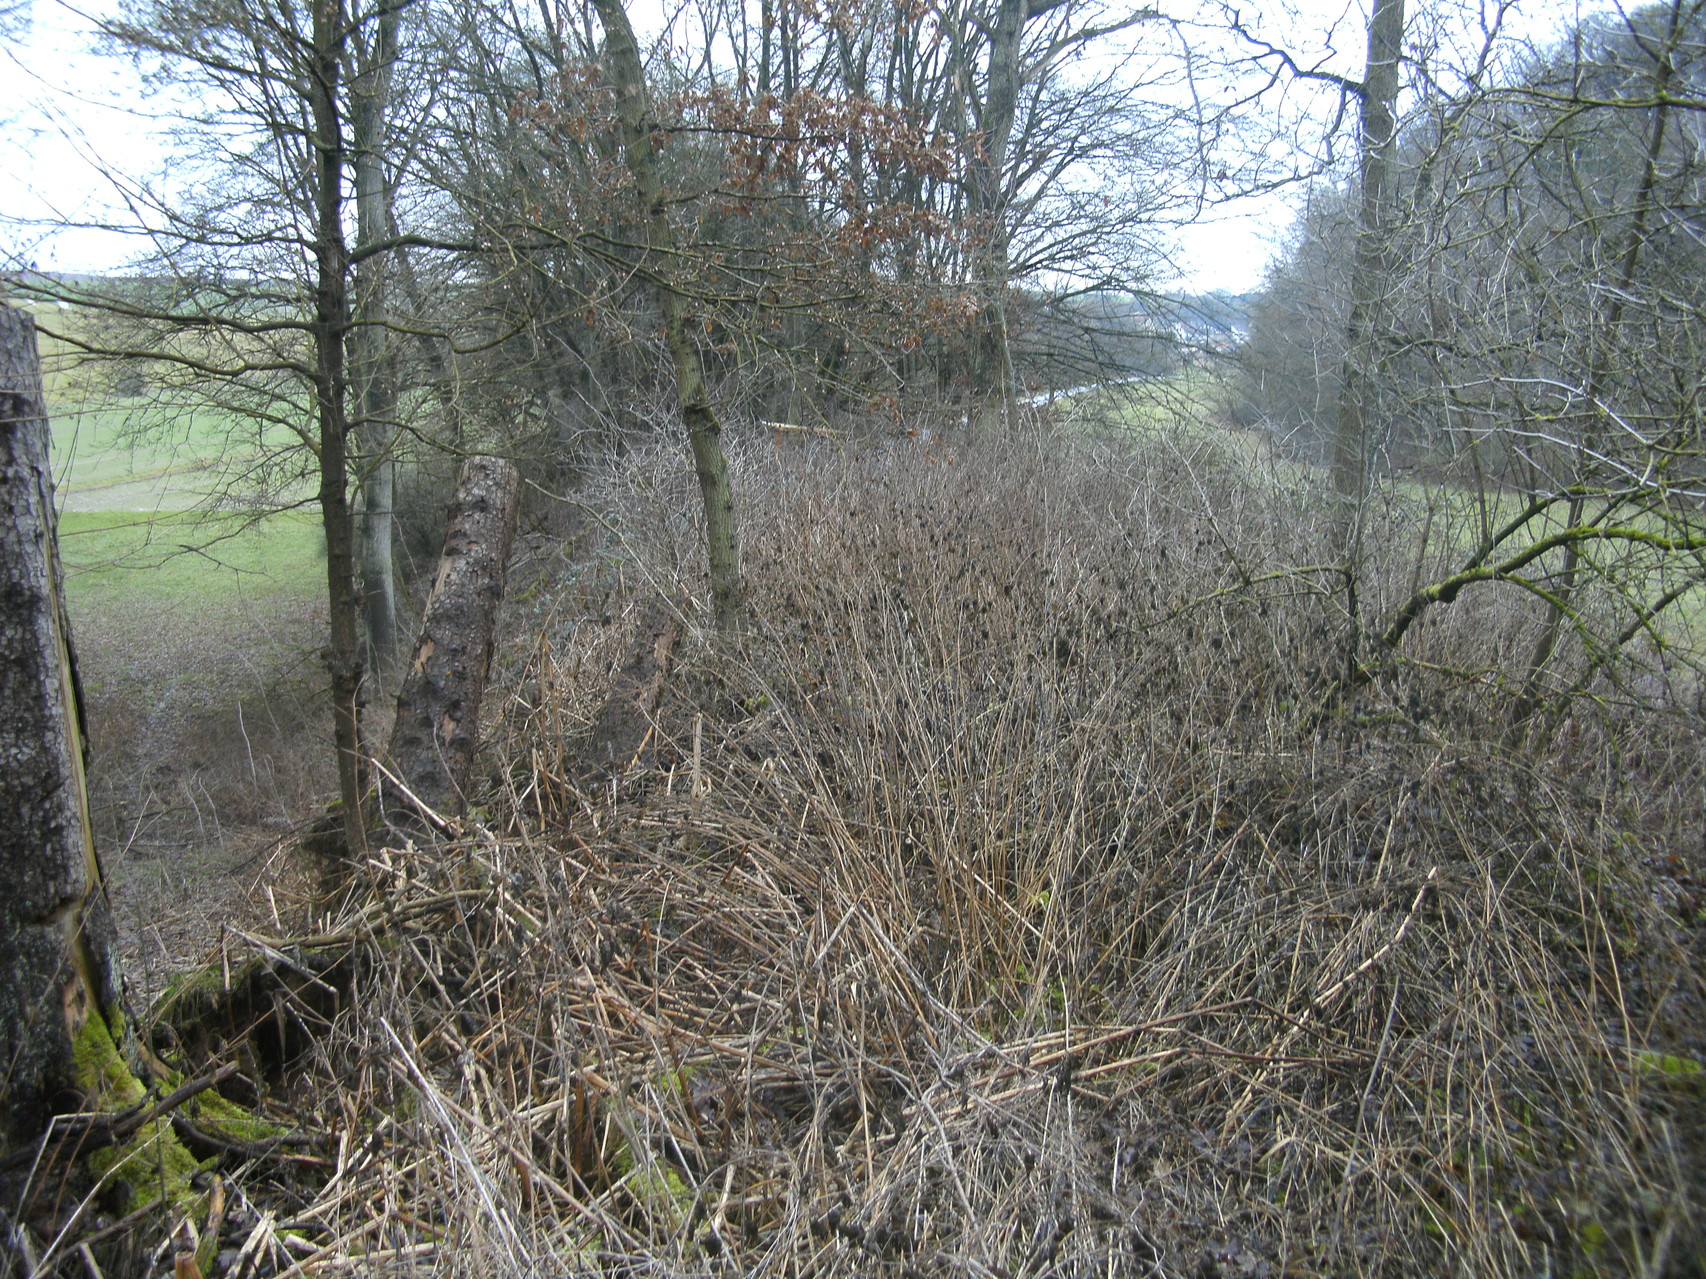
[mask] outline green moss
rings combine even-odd
[[[1643,1072],[1661,1077],[1672,1082],[1697,1082],[1703,1071],[1701,1063],[1697,1060],[1679,1055],[1644,1050],[1634,1053],[1635,1065]]]
[[[200,1215],[206,1197],[192,1185],[192,1177],[206,1169],[181,1144],[165,1116],[145,1125],[127,1141],[91,1154],[90,1169],[103,1179],[125,1188],[127,1211],[160,1201],[177,1214]]]
[[[1591,1259],[1604,1248],[1607,1238],[1606,1230],[1599,1222],[1590,1219],[1583,1222],[1578,1231],[1578,1237],[1583,1253]]]
[[[203,1198],[190,1179],[204,1168],[180,1143],[165,1116],[143,1126],[123,1142],[91,1153],[88,1165],[97,1176],[127,1190],[127,1207],[132,1209],[159,1201],[180,1213],[199,1212]],[[147,1093],[114,1043],[106,1019],[88,1014],[73,1040],[73,1071],[75,1083],[96,1109],[115,1112],[147,1103]]]
[[[691,1215],[696,1196],[673,1167],[655,1160],[649,1160],[645,1166],[632,1169],[622,1183],[627,1192],[656,1225],[669,1232],[678,1232]]]
[[[656,1227],[669,1232],[679,1231],[691,1216],[696,1196],[673,1167],[649,1156],[643,1164],[637,1163],[627,1140],[623,1139],[617,1145],[610,1158],[609,1166],[620,1185]]]
[[[266,961],[256,955],[228,968],[216,961],[173,978],[153,1004],[150,1015],[155,1024],[170,1027],[183,1042],[194,1042],[201,1038],[200,1030],[245,1025],[252,1019],[252,1006],[265,995],[256,995],[255,985],[266,976]]]
[[[94,1105],[104,1110],[120,1110],[142,1103],[146,1098],[146,1091],[123,1058],[111,1036],[107,1020],[91,1012],[84,1017],[83,1023],[73,1040],[73,1078],[77,1086]]]
[[[186,1111],[198,1126],[212,1129],[218,1134],[239,1142],[263,1142],[284,1137],[291,1131],[287,1126],[265,1119],[210,1090],[199,1095],[186,1105]]]
[[[217,1014],[221,1004],[264,967],[258,958],[247,961],[228,976],[219,965],[208,965],[173,978],[155,1004],[155,1017],[177,1026]],[[199,1127],[236,1142],[262,1142],[286,1136],[291,1131],[287,1126],[268,1120],[210,1090],[197,1095],[184,1104],[184,1113]],[[175,1073],[159,1082],[165,1087],[175,1087],[183,1082],[183,1076]]]
[[[174,1015],[184,1010],[196,1010],[210,1008],[225,992],[225,974],[219,965],[205,965],[176,976],[169,980],[153,1006],[153,1015],[156,1020],[172,1021]]]
[[[157,1009],[165,1008],[182,999],[202,995],[211,994],[223,989],[223,971],[219,966],[210,964],[172,976],[166,983],[162,992],[154,1004]]]

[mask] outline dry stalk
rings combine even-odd
[[[363,1062],[359,1108],[324,1107],[339,1141],[334,1173],[298,1218],[320,1233],[296,1272],[713,1275],[1306,1275],[1681,1274],[1702,1251],[1699,984],[1673,833],[1698,820],[1699,743],[1674,720],[1597,719],[1550,755],[1509,753],[1483,680],[1443,673],[1497,665],[1522,621],[1468,605],[1417,635],[1419,659],[1319,732],[1310,717],[1335,652],[1331,602],[1282,569],[1309,561],[1311,506],[1224,461],[1180,481],[1178,457],[1055,444],[940,464],[857,452],[778,478],[736,452],[765,501],[746,515],[754,634],[733,654],[686,627],[650,724],[649,763],[587,793],[582,741],[633,637],[624,598],[577,588],[549,604],[554,630],[521,646],[488,835],[373,858],[370,901],[321,933],[366,954],[355,994],[321,1051],[326,1091]],[[680,474],[644,454],[611,481],[634,566],[622,579],[684,585]],[[1396,553],[1368,594],[1399,597],[1413,568]]]

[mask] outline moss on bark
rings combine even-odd
[[[127,1211],[158,1202],[174,1213],[197,1213],[204,1205],[204,1196],[192,1179],[206,1168],[181,1143],[172,1129],[169,1117],[162,1116],[147,1123],[123,1141],[90,1154],[89,1169],[105,1183],[123,1189]],[[73,1080],[94,1109],[116,1112],[147,1103],[148,1093],[113,1040],[107,1018],[90,1011],[76,1028],[72,1038]]]

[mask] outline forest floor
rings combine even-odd
[[[328,786],[316,667],[311,658],[323,627],[323,613],[308,597],[254,598],[212,607],[194,600],[109,596],[95,608],[73,578],[69,590],[92,751],[91,810],[115,908],[127,977],[144,1007],[168,977],[198,963],[229,923],[244,926],[271,918],[261,876],[269,857],[290,842]]]

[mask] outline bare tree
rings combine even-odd
[[[639,264],[655,285],[665,330],[665,342],[674,365],[681,412],[693,456],[704,512],[713,614],[719,630],[737,631],[745,624],[732,484],[721,442],[721,425],[711,399],[699,350],[690,328],[687,301],[672,279],[668,259],[675,249],[653,146],[643,67],[634,33],[621,0],[593,0],[604,27],[621,128],[622,159],[633,177],[644,239]]]
[[[398,647],[394,539],[399,395],[392,335],[387,326],[390,255],[378,251],[393,234],[392,178],[386,167],[392,151],[388,134],[400,29],[409,0],[378,0],[372,23],[357,25],[349,42],[353,63],[349,102],[352,171],[357,218],[357,251],[365,256],[356,274],[355,328],[350,336],[352,370],[358,391],[361,455],[357,476],[360,498],[360,564],[366,637],[371,661],[382,666],[390,661]]]
[[[1362,253],[1370,218],[1319,219],[1267,303],[1279,317],[1351,316],[1342,329],[1322,323],[1315,366],[1337,371],[1336,416],[1316,424],[1332,440],[1337,510],[1366,520],[1373,498],[1394,512],[1421,496],[1428,514],[1420,529],[1388,520],[1378,558],[1411,557],[1402,579],[1358,580],[1373,615],[1384,612],[1370,655],[1380,668],[1429,608],[1486,583],[1526,593],[1535,607],[1520,669],[1505,676],[1516,733],[1556,720],[1579,692],[1628,693],[1627,674],[1642,669],[1657,678],[1686,661],[1664,616],[1704,581],[1697,509],[1703,482],[1696,388],[1700,378],[1700,241],[1694,222],[1703,156],[1698,104],[1706,74],[1699,3],[1671,1],[1576,25],[1551,47],[1526,48],[1501,36],[1497,11],[1453,88],[1420,48],[1412,59],[1417,106],[1390,146],[1380,238]],[[1293,345],[1292,367],[1304,373],[1309,350]],[[1361,523],[1339,523],[1354,552]],[[1293,414],[1309,417],[1305,397],[1290,395]],[[1352,260],[1348,270],[1323,269],[1336,254]],[[1353,663],[1349,683],[1369,678],[1370,667]]]
[[[1360,193],[1354,240],[1344,358],[1339,383],[1334,432],[1333,483],[1341,505],[1335,520],[1333,554],[1345,565],[1346,608],[1350,619],[1346,670],[1354,667],[1360,636],[1356,561],[1366,481],[1370,402],[1376,360],[1375,337],[1380,322],[1378,312],[1390,287],[1388,256],[1394,161],[1398,139],[1396,104],[1400,85],[1399,62],[1404,30],[1405,0],[1375,0],[1369,19],[1366,69],[1358,93],[1360,103],[1358,153]]]
[[[42,287],[105,315],[102,328],[61,335],[99,356],[148,363],[160,391],[197,397],[219,408],[237,430],[247,430],[270,462],[271,504],[292,500],[291,486],[310,470],[327,549],[328,665],[344,830],[352,849],[363,845],[365,775],[361,720],[368,629],[381,656],[395,639],[390,578],[390,481],[398,403],[390,364],[384,260],[408,239],[393,227],[383,151],[402,7],[389,0],[353,12],[342,0],[317,0],[301,12],[240,3],[215,8],[172,0],[146,0],[102,26],[106,36],[152,64],[154,74],[192,84],[205,113],[186,123],[222,153],[202,185],[179,197],[133,184],[130,201],[157,250],[138,277],[89,288]],[[363,628],[362,559],[372,588],[371,626]],[[362,528],[355,520],[352,481],[364,488]],[[297,448],[279,448],[281,431]]]

